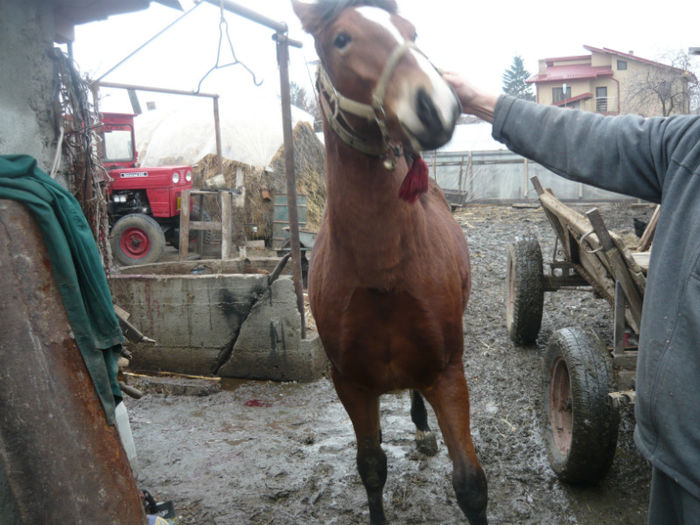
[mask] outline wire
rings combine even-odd
[[[220,9],[219,34],[219,39],[217,47],[217,53],[215,65],[206,72],[199,82],[195,93],[199,93],[203,82],[212,72],[216,70],[238,65],[245,69],[251,76],[256,87],[263,85],[263,80],[258,80],[254,71],[244,63],[237,58],[229,32],[228,23],[224,15],[223,2],[221,2]],[[226,37],[233,61],[225,64],[220,64],[223,38],[225,33]]]
[[[196,2],[194,6],[189,9],[146,41],[108,70],[92,83],[97,83],[115,70],[125,62],[131,58],[152,42],[162,34],[195,10],[203,2]]]

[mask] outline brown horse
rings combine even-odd
[[[470,433],[468,391],[463,368],[463,315],[470,289],[470,267],[466,240],[439,188],[427,179],[427,169],[417,151],[439,147],[450,139],[460,108],[457,99],[440,75],[414,44],[415,27],[398,15],[394,0],[293,0],[294,8],[306,30],[313,35],[321,63],[318,80],[319,100],[323,111],[327,161],[327,202],[323,222],[313,252],[309,277],[309,298],[322,342],[331,363],[332,377],[338,395],[352,421],[357,439],[357,466],[368,495],[371,524],[385,524],[382,496],[387,471],[386,457],[381,447],[379,399],[382,394],[399,389],[413,389],[411,414],[424,445],[434,445],[421,395],[431,402],[453,462],[453,483],[458,503],[472,525],[486,525],[487,488],[485,476],[476,456]]]

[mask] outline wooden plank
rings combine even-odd
[[[660,211],[660,205],[657,205],[647,226],[644,231],[637,249],[638,251],[642,252],[646,251],[650,249],[658,222]]]
[[[186,260],[188,255],[189,249],[190,214],[191,204],[191,193],[195,190],[183,190],[181,194],[180,226],[179,258],[180,262]]]
[[[593,226],[603,248],[603,253],[607,259],[613,271],[614,276],[621,284],[634,318],[638,325],[641,321],[642,305],[642,298],[637,287],[630,274],[622,255],[610,236],[598,209],[593,209],[586,213]]]
[[[614,351],[613,355],[616,357],[624,355],[625,316],[625,312],[626,304],[625,295],[620,282],[616,280],[615,287],[615,298],[613,311],[614,319],[613,337],[614,345]]]
[[[221,255],[222,259],[227,259],[231,257],[232,231],[232,223],[231,219],[232,207],[232,196],[230,192],[220,192],[222,223],[221,229],[222,233],[222,240]]]
[[[648,272],[650,257],[650,251],[643,252],[632,252],[631,254],[635,262],[639,265],[642,270],[646,273]]]

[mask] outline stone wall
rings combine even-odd
[[[27,154],[36,158],[40,168],[46,171],[50,170],[56,146],[55,118],[53,100],[55,76],[51,52],[53,47],[54,23],[52,6],[39,0],[1,0],[0,5],[0,100],[0,154]]]

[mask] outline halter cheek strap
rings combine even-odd
[[[323,65],[319,65],[317,84],[321,108],[331,127],[340,139],[352,147],[368,155],[385,157],[385,167],[392,170],[395,165],[394,157],[401,155],[402,149],[401,145],[393,146],[391,144],[384,106],[385,98],[389,83],[398,64],[404,54],[413,49],[418,49],[413,42],[407,40],[393,50],[383,69],[379,79],[371,95],[371,104],[358,102],[338,93]],[[377,124],[383,139],[380,144],[366,140],[359,135],[345,118],[345,114],[356,116]]]

